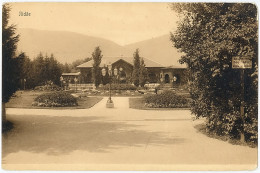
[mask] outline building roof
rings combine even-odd
[[[181,64],[179,65],[173,65],[162,68],[163,69],[186,69],[187,68],[185,64]]]
[[[62,76],[76,76],[80,75],[80,72],[75,72],[77,73],[62,73]]]
[[[101,62],[100,67],[101,67],[110,63],[112,64],[120,60],[123,60],[132,65],[133,65],[133,57],[103,57]],[[140,57],[143,58],[144,62],[146,67],[165,67],[159,63],[156,62],[146,58]],[[76,67],[79,68],[86,68],[93,67],[93,60],[91,60],[78,66]]]

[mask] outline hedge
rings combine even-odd
[[[156,108],[188,108],[189,106],[189,102],[185,97],[178,95],[177,95],[172,91],[164,91],[163,93],[154,95],[147,96],[143,97],[145,98],[145,104],[147,107]]]

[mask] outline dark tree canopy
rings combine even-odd
[[[207,117],[208,122],[207,124],[208,130],[216,133],[220,135],[229,135],[233,137],[239,137],[239,132],[244,128],[246,132],[247,140],[255,140],[257,137],[257,94],[258,72],[258,36],[257,9],[255,5],[247,3],[176,3],[172,5],[172,9],[176,11],[180,14],[180,21],[176,32],[171,35],[171,39],[175,47],[185,54],[179,62],[188,64],[190,75],[189,83],[190,85],[190,91],[192,99],[191,110],[198,117]],[[240,74],[240,69],[232,69],[232,57],[250,57],[253,63],[252,68],[245,70],[245,106],[246,104],[245,124],[242,123],[239,109],[241,101],[242,93]]]
[[[92,78],[94,83],[97,88],[101,82],[101,74],[100,67],[99,67],[103,56],[100,47],[96,47],[93,53],[92,54],[93,63]]]
[[[143,59],[144,58],[141,58],[140,63],[140,70],[139,74],[140,72],[139,77],[139,83],[141,87],[145,87],[144,86],[148,79],[148,71],[146,67],[145,68],[145,63]]]
[[[16,49],[17,47],[17,43],[19,40],[19,35],[16,34],[16,29],[15,25],[9,25],[9,13],[11,9],[9,5],[8,4],[4,4],[2,8],[2,102],[6,103],[15,91],[17,90],[19,82],[19,76],[16,70],[17,66],[17,60],[15,56]]]
[[[134,58],[133,63],[134,64],[133,67],[132,80],[135,86],[139,86],[139,82],[140,66],[140,62],[139,49],[136,49],[136,50],[133,55]]]

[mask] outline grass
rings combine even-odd
[[[200,123],[202,124],[198,124],[193,127],[199,132],[211,138],[217,139],[219,140],[226,141],[234,145],[243,145],[248,146],[253,148],[257,147],[257,144],[250,142],[244,143],[240,143],[242,142],[238,139],[233,139],[227,136],[219,136],[215,134],[211,133],[208,133],[206,130],[206,124],[204,123]]]
[[[133,98],[129,98],[129,107],[135,109],[150,110],[186,110],[190,108],[150,108],[145,106],[145,99],[142,97],[137,97]]]
[[[39,91],[17,91],[15,94],[15,96],[11,98],[9,102],[6,104],[6,108],[18,108],[45,109],[86,109],[92,107],[100,101],[102,100],[102,97],[85,97],[77,98],[78,104],[78,106],[66,107],[38,107],[32,106],[32,103],[37,96],[47,92]]]

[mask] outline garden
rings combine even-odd
[[[39,86],[32,90],[19,90],[14,93],[9,101],[6,105],[7,108],[53,108],[58,109],[56,108],[63,109],[86,109],[92,107],[97,103],[102,100],[102,97],[89,97],[85,94],[81,93],[76,93],[73,91],[68,90],[66,91],[62,90],[60,87],[54,86]]]
[[[167,90],[166,91],[162,91],[158,94],[148,94],[142,97],[134,98],[129,98],[129,100],[130,108],[139,109],[161,109],[165,110],[170,109],[189,109],[190,105],[190,99],[188,95],[181,94],[175,91]]]

